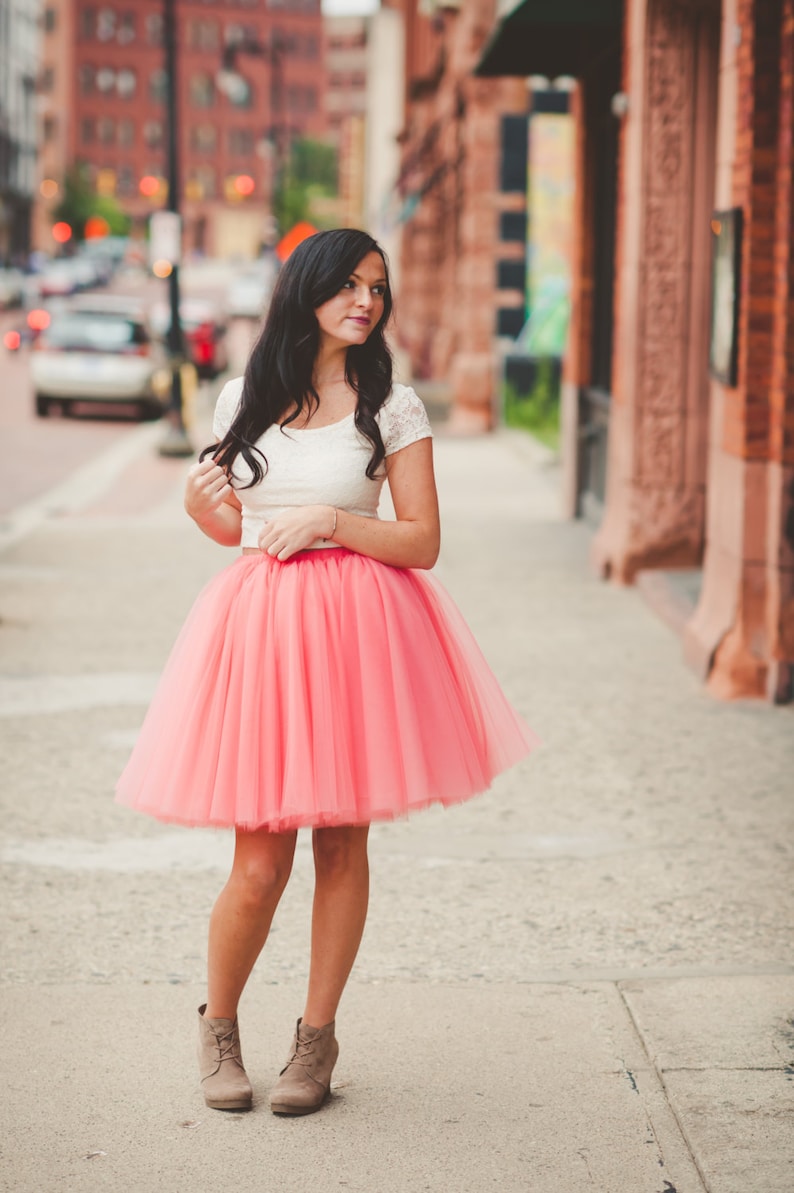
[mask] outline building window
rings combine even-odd
[[[114,37],[116,32],[116,11],[110,8],[103,8],[98,11],[96,21],[96,35],[99,40],[103,42],[111,41]]]
[[[161,46],[163,41],[163,18],[161,13],[154,13],[146,15],[145,19],[146,41],[149,46]]]
[[[135,136],[135,127],[134,122],[130,119],[123,119],[118,122],[118,142],[120,146],[129,147],[134,144]]]
[[[256,25],[236,23],[226,24],[224,32],[224,40],[226,45],[238,44],[242,42],[257,43],[259,40],[259,31]]]
[[[165,70],[160,69],[155,71],[150,75],[149,82],[149,96],[151,101],[155,103],[164,103],[166,98],[167,74]]]
[[[305,107],[307,112],[313,112],[317,110],[318,106],[318,100],[316,88],[307,88],[305,92]]]
[[[134,174],[131,166],[127,165],[123,165],[119,167],[117,178],[117,192],[121,195],[129,195],[134,193],[135,186]]]
[[[254,150],[254,134],[252,130],[244,128],[231,128],[228,134],[228,143],[229,153],[234,156],[249,156],[253,154]]]
[[[207,109],[214,106],[215,94],[213,79],[209,74],[202,72],[193,75],[190,81],[190,101],[192,106],[196,108]]]
[[[188,22],[188,43],[191,48],[196,50],[215,51],[219,48],[219,26],[217,21],[199,19]]]
[[[98,141],[105,146],[112,145],[115,140],[115,121],[107,117],[98,119],[97,126]]]
[[[164,133],[162,121],[151,120],[144,123],[143,128],[143,137],[146,145],[150,148],[159,148],[163,145]]]
[[[319,54],[319,45],[318,38],[313,35],[308,35],[305,40],[305,56],[311,59],[316,59]]]
[[[122,99],[131,99],[135,94],[137,86],[137,76],[134,70],[128,68],[124,68],[118,71],[117,80],[117,92]]]
[[[55,117],[51,116],[44,116],[42,127],[43,139],[46,143],[55,140],[57,128],[57,121]]]
[[[57,14],[55,8],[49,7],[45,9],[43,20],[43,28],[45,32],[50,33],[55,30],[57,21]]]
[[[92,6],[86,6],[81,9],[79,15],[79,32],[81,39],[86,40],[93,39],[96,27],[96,9]]]
[[[191,131],[190,144],[193,151],[199,153],[215,153],[217,146],[217,130],[214,125],[207,123],[202,123],[194,126]]]
[[[89,95],[94,91],[95,85],[95,67],[85,64],[80,67],[78,78],[80,93],[84,95]]]
[[[39,78],[39,90],[43,93],[52,92],[55,80],[54,67],[46,67],[41,72]]]
[[[99,91],[106,94],[112,91],[116,81],[115,72],[112,68],[104,67],[98,70],[95,77],[96,86]]]
[[[194,200],[199,200],[203,198],[213,198],[216,193],[216,177],[214,168],[209,166],[199,166],[189,172],[186,189],[187,197]]]
[[[131,11],[125,11],[119,15],[119,23],[117,36],[117,40],[120,45],[125,45],[129,44],[135,40],[135,13]]]
[[[93,118],[83,118],[80,123],[80,137],[81,143],[85,145],[94,143],[95,123]]]

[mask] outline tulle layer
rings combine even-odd
[[[426,572],[393,568],[342,548],[303,552],[283,564],[266,555],[242,555],[204,587],[173,648],[133,752],[118,785],[117,800],[165,821],[194,825],[265,827],[278,832],[305,826],[353,825],[393,818],[434,802],[449,805],[486,790],[495,775],[524,757],[538,740],[508,703],[456,606],[441,586]]]

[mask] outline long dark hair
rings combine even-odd
[[[387,261],[383,250],[369,234],[349,228],[316,233],[302,242],[287,259],[276,282],[264,326],[250,354],[245,371],[241,403],[226,435],[219,443],[206,447],[199,458],[213,452],[215,461],[232,476],[234,460],[241,454],[254,476],[244,489],[262,481],[268,462],[255,443],[268,428],[279,421],[285,426],[318,407],[319,397],[313,385],[313,369],[319,346],[319,327],[314,310],[336,295],[368,252],[378,252],[383,262],[386,285],[382,316],[363,345],[351,345],[346,353],[345,379],[357,395],[355,426],[374,446],[365,474],[373,478],[386,453],[375,416],[390,392],[392,381],[392,358],[383,334],[392,310]],[[296,408],[288,418],[283,417],[293,403]]]

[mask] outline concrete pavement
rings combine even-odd
[[[307,1121],[274,1119],[266,1095],[286,1051],[306,979],[311,881],[310,838],[302,834],[294,876],[241,1009],[244,1053],[257,1098],[251,1115],[223,1115],[204,1108],[193,1070],[194,1008],[202,1000],[206,919],[230,858],[229,834],[165,827],[113,805],[112,790],[171,642],[197,590],[231,555],[199,536],[180,510],[184,463],[155,457],[144,435],[115,478],[98,464],[83,489],[42,507],[0,555],[0,730],[3,740],[2,902],[4,1063],[0,1187],[16,1191],[366,1191],[370,1193],[524,1193],[788,1193],[794,1186],[794,985],[791,872],[794,717],[790,709],[714,703],[683,666],[677,641],[632,591],[607,587],[588,575],[586,528],[558,520],[554,462],[522,436],[503,433],[484,439],[436,441],[445,538],[438,574],[459,603],[510,696],[542,736],[545,746],[477,801],[372,831],[373,897],[368,932],[338,1020],[341,1053],[331,1105]]]

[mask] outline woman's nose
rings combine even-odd
[[[364,309],[369,309],[372,305],[372,295],[369,287],[359,287],[357,294],[357,305]]]

